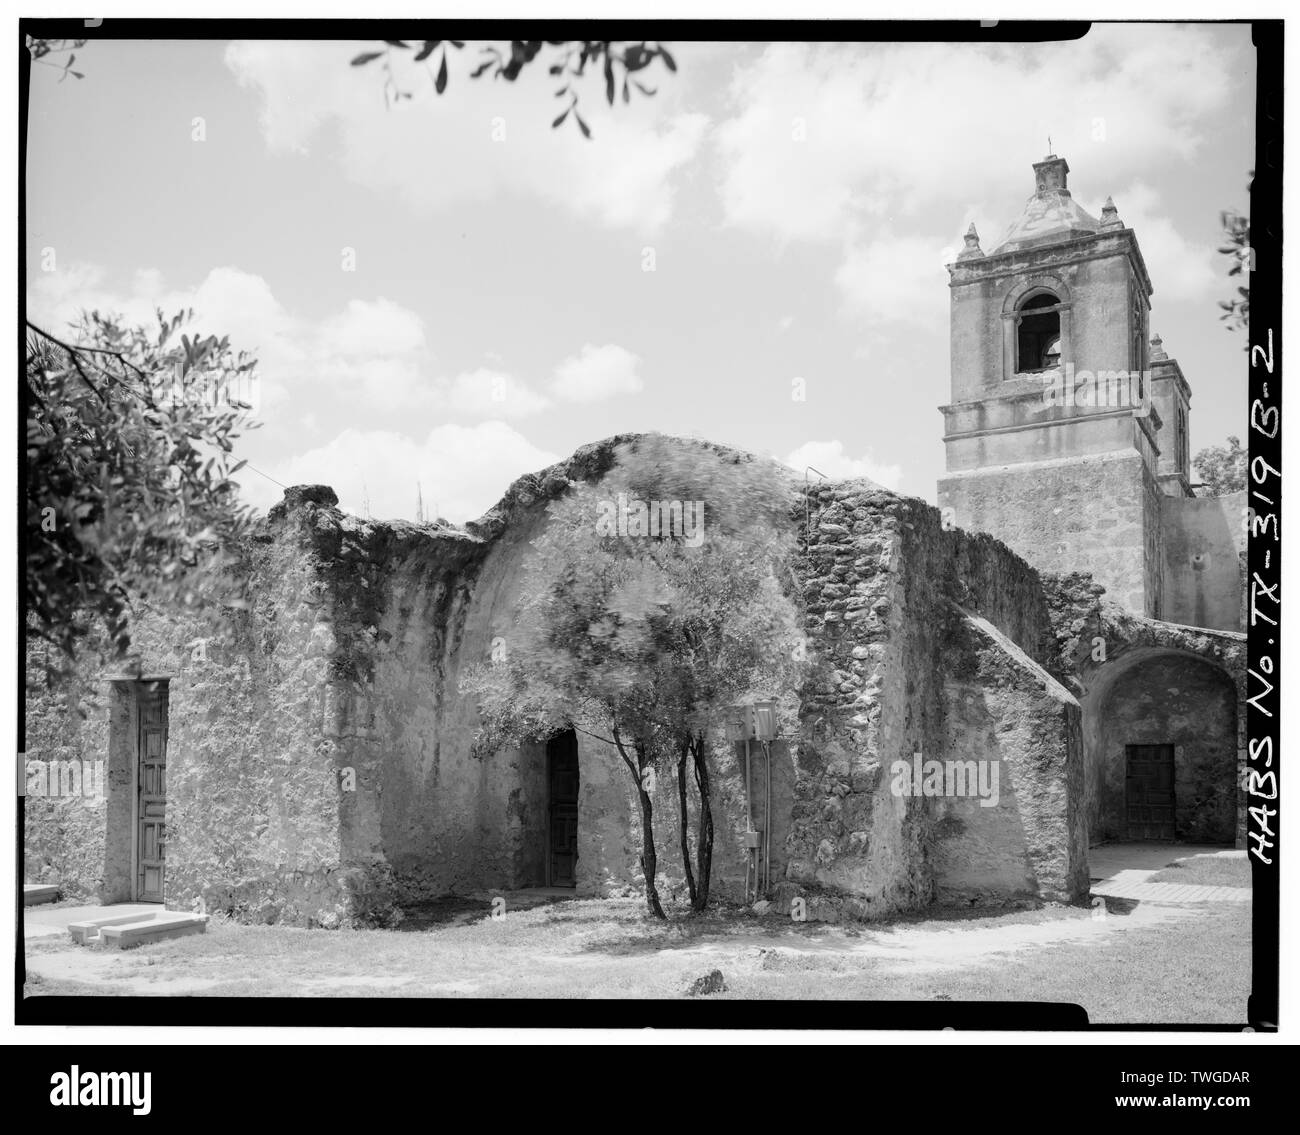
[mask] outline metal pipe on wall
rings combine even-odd
[[[767,757],[766,783],[767,795],[767,804],[763,811],[763,897],[767,898],[767,892],[772,890],[772,741],[763,741],[763,750]]]
[[[750,741],[745,739],[745,775],[747,812],[746,819],[746,831],[752,830],[752,793]],[[750,902],[751,880],[751,874],[756,875],[757,866],[752,849],[746,846],[746,876],[745,899],[746,904]],[[754,881],[756,887],[757,880],[755,876]]]

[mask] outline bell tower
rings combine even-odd
[[[1148,337],[1151,284],[1134,232],[1123,224],[1109,198],[1099,220],[1080,208],[1068,190],[1069,164],[1054,154],[1033,165],[1034,192],[1004,237],[986,254],[973,224],[950,272],[951,403],[942,407],[947,474],[938,483],[938,502],[947,525],[996,535],[1036,567],[1053,572],[1089,571],[1113,599],[1139,614],[1160,618],[1160,486],[1159,411],[1152,399]]]

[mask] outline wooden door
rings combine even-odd
[[[164,897],[165,863],[166,744],[167,740],[167,686],[159,683],[140,689],[137,777],[137,870],[136,901],[161,903]]]
[[[548,770],[548,858],[547,883],[551,886],[572,887],[576,885],[577,837],[579,773],[576,734],[570,730],[553,737],[547,744]]]
[[[1174,745],[1128,745],[1126,749],[1126,804],[1127,838],[1132,840],[1174,841],[1175,834]]]

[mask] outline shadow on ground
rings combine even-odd
[[[532,891],[510,891],[495,895],[449,895],[425,902],[402,906],[403,919],[393,929],[402,932],[425,932],[433,929],[471,924],[492,917],[496,900],[504,899],[503,911],[515,913],[575,901],[575,896],[571,894],[562,895]],[[551,917],[552,922],[575,921],[567,916]]]
[[[453,926],[479,921],[491,915],[491,901],[458,896],[446,896],[439,899],[402,907],[403,918],[393,929],[398,932],[424,932],[435,928]]]

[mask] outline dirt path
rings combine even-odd
[[[1134,932],[1165,931],[1175,940],[1193,941],[1199,922],[1222,910],[1224,904],[1169,901],[1166,894],[1157,901],[1132,901],[1146,896],[1111,897],[1108,909],[1055,908],[974,918],[938,913],[931,919],[849,927],[796,924],[776,916],[723,918],[692,930],[645,926],[636,903],[608,900],[514,905],[504,921],[488,920],[477,906],[427,912],[427,923],[399,931],[326,932],[216,925],[211,934],[124,952],[75,946],[51,932],[75,912],[47,913],[29,925],[27,967],[36,992],[74,984],[79,992],[174,996],[218,992],[240,995],[338,996],[359,994],[428,997],[489,996],[677,996],[690,981],[716,968],[739,980],[743,996],[767,997],[783,974],[805,974],[812,996],[833,995],[840,976],[850,980],[967,977],[977,984],[1018,954],[1032,967],[1048,949],[1074,946],[1076,964],[1095,969],[1114,951],[1146,949]],[[1187,849],[1149,849],[1105,848],[1095,862],[1107,877],[1094,882],[1094,892],[1165,865]],[[1178,886],[1143,884],[1173,894]]]
[[[1036,923],[942,929],[919,926],[898,928],[851,937],[831,930],[824,937],[812,938],[792,932],[733,938],[663,952],[721,961],[771,953],[789,956],[837,956],[857,960],[875,959],[888,963],[891,969],[910,972],[931,972],[1003,960],[1008,954],[1064,943],[1104,943],[1116,934],[1197,916],[1194,908],[1141,905],[1122,917],[1068,918]]]

